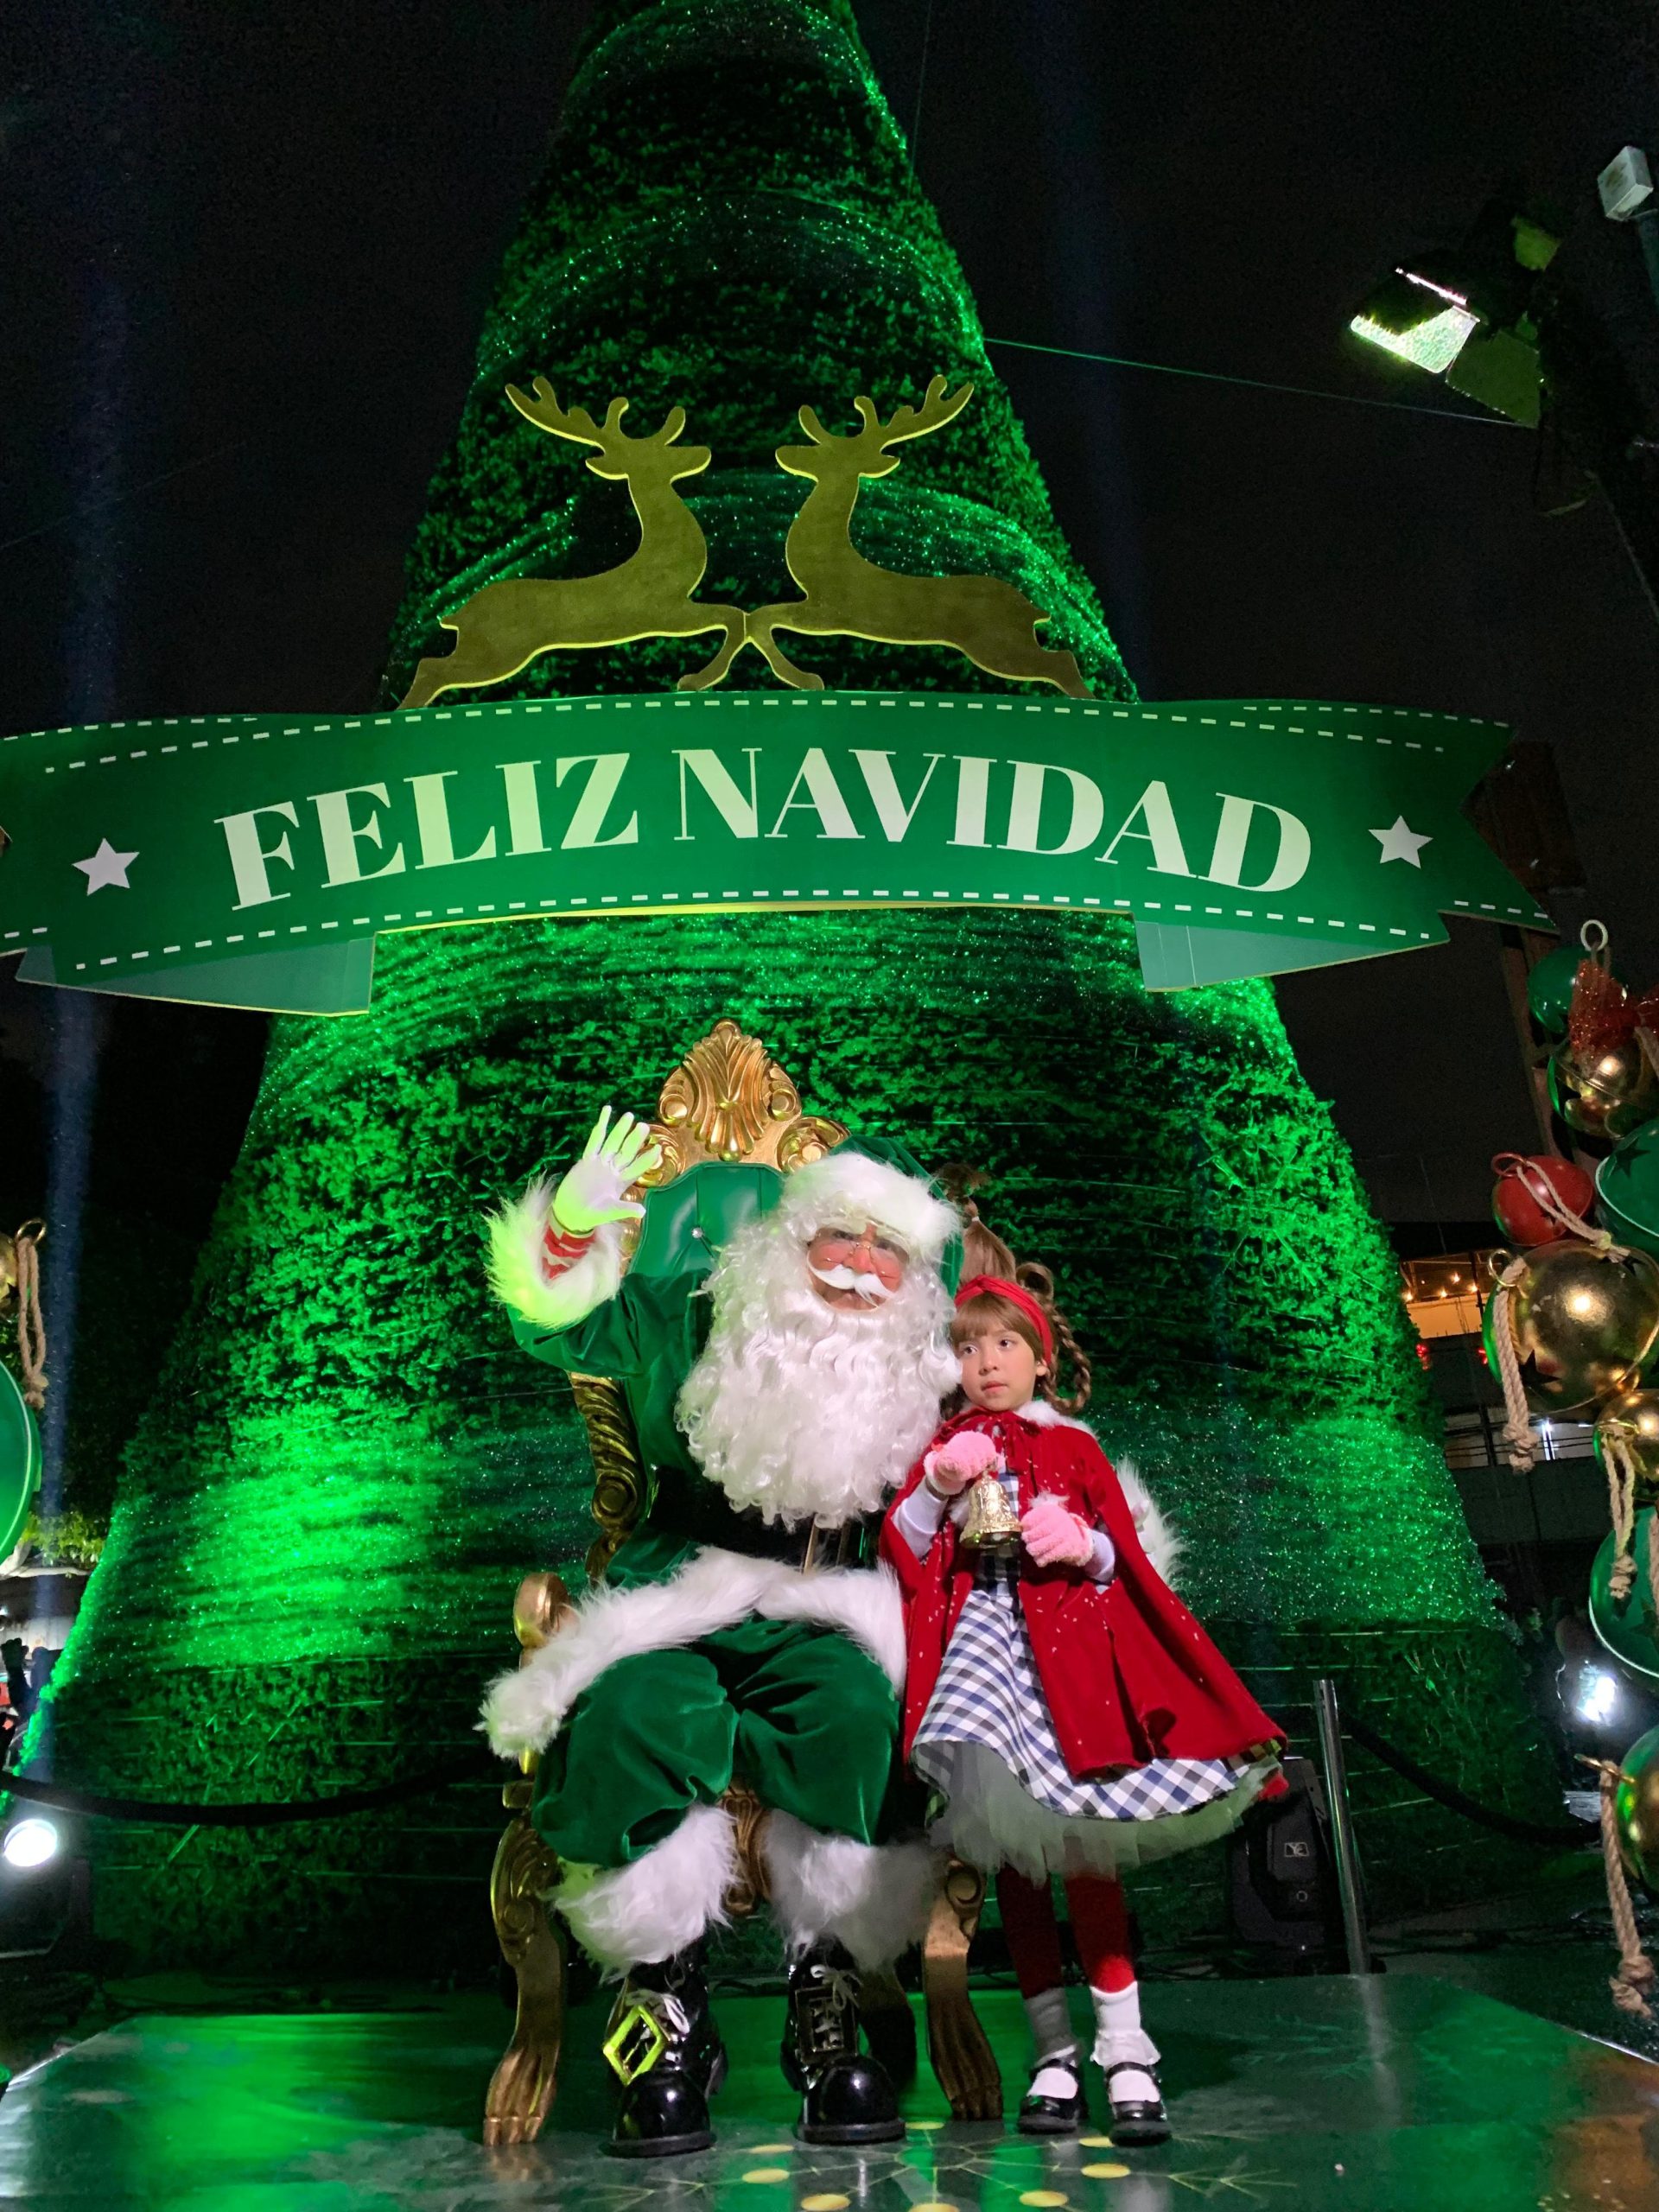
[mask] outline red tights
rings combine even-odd
[[[1067,1878],[1065,1885],[1072,1929],[1089,1985],[1111,1994],[1134,1985],[1127,1909],[1121,1883],[1109,1876],[1079,1875]],[[1030,1998],[1061,1986],[1063,1978],[1058,1926],[1049,1880],[1032,1881],[1005,1866],[996,1875],[997,1894],[1004,1928],[1022,1996]]]

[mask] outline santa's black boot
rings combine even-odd
[[[623,2088],[608,2151],[615,2156],[640,2158],[678,2156],[707,2150],[715,2142],[708,2104],[726,2077],[727,2055],[709,2012],[702,1948],[700,1945],[663,1962],[632,1968],[610,2016],[603,2052]]]
[[[861,2051],[859,2032],[859,1978],[849,1955],[835,1941],[823,1938],[793,1965],[789,1976],[787,2022],[781,2058],[785,2078],[803,2094],[803,2109],[797,2132],[803,2140],[816,2145],[864,2145],[903,2139],[906,2131],[892,2083],[879,2062]]]

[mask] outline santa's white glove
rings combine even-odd
[[[1020,1528],[1025,1548],[1036,1565],[1046,1567],[1055,1565],[1084,1566],[1092,1563],[1095,1556],[1094,1533],[1080,1516],[1073,1513],[1057,1497],[1046,1496],[1037,1498],[1021,1518]]]
[[[572,1237],[586,1237],[604,1224],[639,1218],[644,1211],[642,1205],[626,1200],[623,1194],[636,1179],[660,1165],[662,1154],[652,1139],[650,1126],[625,1112],[612,1126],[609,1105],[602,1110],[587,1141],[582,1155],[561,1180],[554,1194],[551,1210],[556,1228]]]
[[[978,1430],[963,1430],[925,1457],[924,1466],[925,1481],[937,1497],[952,1498],[990,1471],[1001,1471],[1001,1458],[991,1439]]]

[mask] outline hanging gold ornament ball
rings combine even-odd
[[[1578,1087],[1586,1096],[1603,1099],[1610,1108],[1629,1103],[1638,1090],[1653,1087],[1652,1068],[1637,1039],[1633,1037],[1580,1064]]]
[[[1638,1494],[1645,1503],[1659,1494],[1659,1389],[1633,1389],[1601,1406],[1592,1440],[1597,1458],[1605,1465],[1607,1438],[1616,1435],[1625,1446],[1634,1467]]]
[[[1651,1895],[1659,1895],[1659,1727],[1643,1735],[1623,1757],[1615,1792],[1615,1819],[1621,1855],[1627,1874]]]
[[[1560,1046],[1549,1061],[1550,1091],[1555,1109],[1577,1133],[1613,1141],[1633,1131],[1659,1111],[1659,1080],[1637,1040],[1633,1037],[1582,1060],[1575,1055],[1569,1043]]]
[[[1588,1408],[1601,1398],[1633,1390],[1643,1366],[1659,1344],[1659,1264],[1642,1252],[1613,1258],[1574,1238],[1541,1249],[1531,1255],[1512,1292],[1509,1308],[1515,1346],[1528,1394],[1543,1411],[1566,1413]]]

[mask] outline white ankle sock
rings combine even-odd
[[[1029,2093],[1035,2095],[1061,2098],[1076,2094],[1077,2046],[1071,2024],[1064,1988],[1056,1987],[1024,2000],[1038,2066]]]
[[[1122,2064],[1131,2069],[1115,2074],[1109,2084],[1109,2094],[1117,2102],[1156,2101],[1160,2094],[1154,2077],[1141,2069],[1157,2063],[1160,2054],[1141,2026],[1137,1983],[1132,1983],[1125,1990],[1113,1993],[1092,1987],[1090,1991],[1097,2031],[1092,2056],[1102,2068]]]

